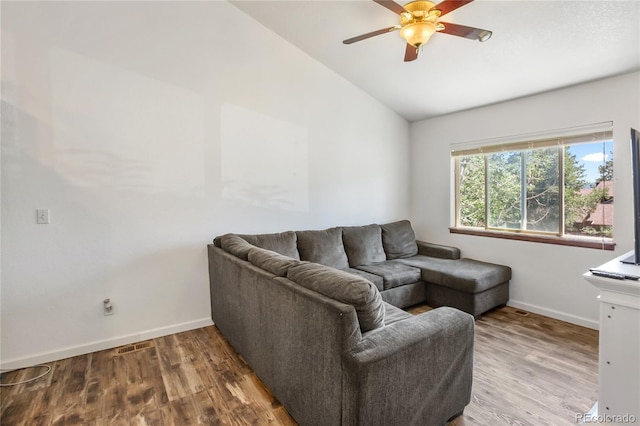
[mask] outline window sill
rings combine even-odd
[[[533,242],[569,246],[613,251],[615,248],[615,243],[611,241],[605,241],[593,239],[547,236],[509,232],[504,232],[474,228],[469,228],[451,227],[449,229],[450,233],[458,234],[471,235],[495,238]]]

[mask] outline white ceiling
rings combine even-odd
[[[640,69],[640,1],[573,1],[477,0],[444,16],[442,21],[493,30],[493,37],[484,43],[444,34],[435,34],[420,53],[418,60],[407,63],[403,61],[405,42],[397,32],[385,34],[349,45],[341,43],[344,39],[397,24],[399,16],[370,0],[342,1],[319,0],[257,1],[240,0],[231,2],[237,7],[410,121],[418,120],[525,96]]]

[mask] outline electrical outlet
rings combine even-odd
[[[48,224],[50,223],[49,216],[49,209],[38,209],[36,210],[37,220],[37,224]]]
[[[114,311],[113,305],[110,299],[108,298],[103,300],[103,313],[105,316],[112,315],[113,315]]]

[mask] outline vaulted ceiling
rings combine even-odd
[[[231,2],[250,16],[410,121],[418,120],[525,96],[633,71],[640,69],[640,1],[577,1],[477,0],[446,15],[444,21],[492,30],[493,38],[483,43],[445,34],[436,33],[422,49],[416,62],[403,62],[405,43],[397,32],[381,35],[349,45],[342,44],[343,39],[398,24],[398,15],[370,0],[344,1],[317,0],[259,1],[240,0]]]

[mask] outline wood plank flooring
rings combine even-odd
[[[112,349],[53,362],[51,373],[35,382],[0,389],[0,424],[5,425],[230,425],[296,425],[292,418],[221,335],[214,326],[154,339],[149,348],[118,355]],[[598,332],[534,314],[522,315],[515,308],[503,307],[485,315],[476,321],[476,331],[473,396],[463,415],[450,422],[449,426],[489,425],[543,425],[556,426],[576,424],[576,415],[590,410],[597,397],[597,372]],[[2,383],[22,381],[42,372],[28,369],[3,374]],[[409,309],[415,314],[429,310],[425,305]]]

